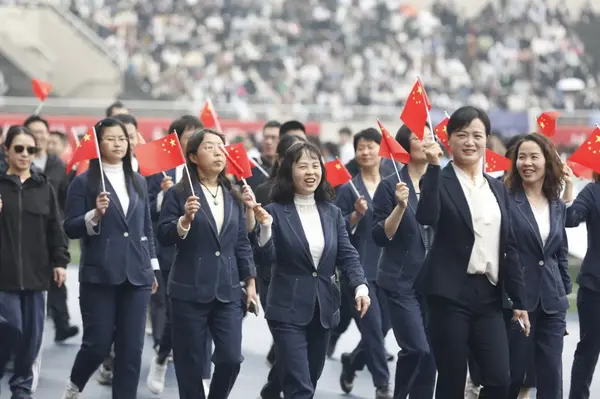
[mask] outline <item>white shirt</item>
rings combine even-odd
[[[310,253],[313,261],[314,268],[317,269],[323,253],[325,244],[323,229],[319,212],[313,195],[308,196],[296,194],[294,198],[294,203],[299,216],[304,233],[309,246]],[[259,238],[258,241],[260,246],[264,246],[271,237],[271,225],[267,226],[260,226]],[[368,296],[369,292],[368,287],[363,284],[357,287],[355,291],[355,297]]]
[[[115,165],[103,164],[102,165],[105,178],[107,179],[115,192],[118,200],[122,207],[124,215],[126,215],[129,207],[130,200],[128,188],[126,181],[122,163]],[[100,230],[96,231],[98,224],[94,221],[95,215],[95,209],[94,209],[87,212],[84,217],[87,234],[91,236],[100,234]],[[157,258],[151,258],[152,270],[160,270],[159,263]],[[142,237],[141,240],[146,241],[154,237]],[[109,207],[114,205],[109,204]]]
[[[498,281],[501,220],[502,216],[497,200],[482,172],[478,174],[474,182],[459,168],[452,164],[461,186],[470,210],[475,238],[467,270],[467,274],[485,274],[493,285],[497,285]]]
[[[544,204],[544,206],[540,208],[535,207],[530,203],[531,208],[537,225],[542,242],[544,246],[550,233],[550,208],[548,203]]]
[[[217,234],[219,234],[222,228],[224,221],[224,196],[222,187],[213,188],[209,189],[202,185],[201,186],[205,197],[217,228]],[[185,229],[182,225],[182,216],[179,220],[177,226],[178,232],[181,238],[186,239],[189,229]],[[214,203],[216,199],[217,204]]]

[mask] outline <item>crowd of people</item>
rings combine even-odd
[[[563,2],[556,8],[548,7],[543,0],[509,0],[484,7],[478,15],[469,17],[451,2],[441,2],[430,9],[417,12],[400,1],[302,1],[218,0],[198,6],[198,1],[90,1],[74,0],[71,9],[98,31],[127,71],[153,98],[202,100],[207,97],[222,103],[238,101],[250,104],[275,103],[326,106],[334,116],[352,117],[352,105],[397,106],[403,102],[416,76],[421,74],[436,107],[455,110],[457,104],[476,103],[485,109],[500,108],[519,111],[532,107],[551,108],[564,106],[563,87],[557,84],[563,79],[573,78],[582,81],[583,87],[578,89],[574,104],[576,109],[588,109],[599,105],[599,69],[573,29],[581,18],[595,18],[594,12],[586,7],[578,15]]]

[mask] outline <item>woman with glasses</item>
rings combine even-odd
[[[145,178],[132,171],[131,147],[125,126],[117,120],[108,118],[96,123],[95,130],[99,147],[100,159],[91,160],[89,170],[74,179],[67,195],[66,207],[65,232],[70,239],[81,239],[81,256],[79,273],[80,289],[79,300],[83,323],[83,341],[74,363],[63,399],[77,399],[89,379],[109,353],[114,340],[115,361],[112,386],[113,398],[134,399],[137,393],[146,322],[146,313],[151,294],[157,287],[154,271],[159,269],[155,254],[153,235]],[[102,178],[107,191],[103,190]]]
[[[46,307],[44,294],[49,288],[52,276],[59,288],[66,279],[66,267],[69,262],[68,244],[61,227],[61,220],[56,195],[52,186],[41,173],[31,169],[33,158],[36,152],[36,142],[32,133],[25,127],[13,126],[8,129],[4,146],[8,169],[0,178],[0,381],[11,355],[15,355],[13,376],[9,382],[13,398],[31,398],[33,387],[33,365],[41,346]]]
[[[226,158],[220,147],[225,144],[223,135],[213,129],[202,129],[191,136],[186,146],[186,161],[189,178],[184,178],[165,194],[158,223],[158,241],[165,246],[177,245],[177,251],[170,273],[168,286],[171,302],[172,345],[180,399],[204,399],[206,395],[202,382],[204,363],[208,350],[206,343],[209,329],[215,346],[213,358],[214,370],[210,387],[210,397],[225,399],[229,396],[240,370],[243,357],[241,352],[244,303],[258,303],[255,284],[256,272],[247,230],[245,205],[255,202],[249,187],[244,187],[244,195],[235,188],[225,174]],[[245,282],[245,299],[242,295],[241,282]]]

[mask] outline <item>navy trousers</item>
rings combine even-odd
[[[375,387],[380,388],[388,387],[390,376],[387,361],[387,353],[385,347],[385,336],[389,328],[386,324],[388,319],[387,308],[385,305],[385,298],[380,302],[381,290],[374,282],[369,282],[369,296],[371,300],[371,304],[365,316],[361,319],[354,307],[354,294],[347,283],[343,285],[346,292],[345,296],[348,301],[352,301],[348,305],[351,307],[356,324],[361,334],[361,340],[351,354],[351,358],[352,368],[356,371],[362,370],[366,364],[371,375]]]
[[[114,338],[114,350],[115,354],[112,387],[112,399],[136,399],[145,334],[146,314],[151,295],[151,286],[135,286],[127,282],[116,286],[85,283],[81,283],[79,300],[83,324],[83,336],[81,348],[77,354],[72,368],[70,381],[82,391],[92,375],[109,354]]]
[[[298,325],[270,320],[267,320],[277,348],[277,360],[281,369],[283,391],[285,399],[312,399],[315,394],[316,386],[324,367],[331,330],[324,328],[321,324],[318,304],[316,304],[314,316],[308,325]]]
[[[278,351],[274,342],[271,349],[274,353],[274,362],[267,376],[267,382],[261,393],[264,399],[271,398],[279,398],[282,391],[281,380],[282,379],[280,363],[278,360]],[[264,273],[262,269],[258,269],[259,275],[257,280],[258,284],[260,300],[264,307],[267,305],[268,289],[270,282],[270,273]]]
[[[406,281],[406,286],[393,291],[381,289],[383,295],[386,299],[392,328],[397,342],[401,349],[398,354],[396,367],[394,395],[394,399],[404,399],[409,396],[415,399],[431,399],[434,393],[436,374],[435,360],[431,351],[427,336],[428,319],[427,308],[424,297],[415,293],[412,283]]]
[[[209,330],[216,346],[212,360],[215,365],[210,387],[209,399],[226,399],[229,395],[238,376],[243,358],[241,352],[243,307],[241,301],[224,303],[215,300],[209,303],[201,303],[182,301],[171,298],[171,323],[172,327],[174,363],[180,399],[206,399],[202,382],[205,360],[210,354],[207,344]]]
[[[12,393],[24,392],[29,394],[32,389],[33,375],[32,368],[41,347],[46,309],[46,304],[43,292],[24,291],[18,292],[6,292],[0,291],[0,381],[3,376],[5,368],[12,355],[14,355],[14,373],[9,382]]]
[[[577,301],[580,331],[580,340],[577,345],[572,366],[571,375],[571,381],[569,399],[586,399],[590,398],[590,387],[596,366],[600,353],[600,313],[598,309],[600,308],[600,292],[594,291],[584,287],[580,287],[577,293]]]

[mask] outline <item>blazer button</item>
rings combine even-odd
[[[215,256],[219,257],[220,255],[220,251],[216,251],[215,254]]]
[[[541,260],[537,263],[541,266],[545,266],[543,265],[545,264],[543,260]]]
[[[128,232],[124,232],[123,235],[124,237],[128,237],[129,236]]]
[[[312,275],[313,277],[317,277],[318,273],[317,275],[317,272],[313,272]]]

